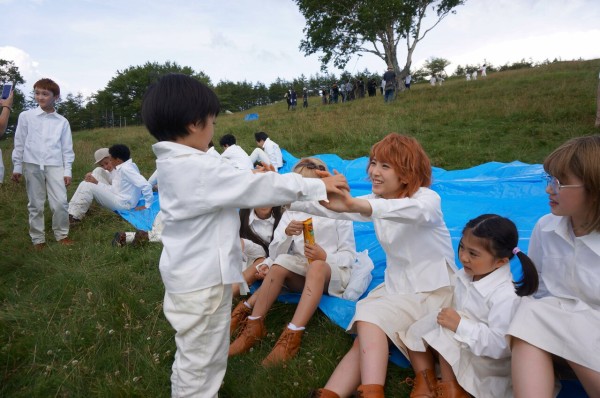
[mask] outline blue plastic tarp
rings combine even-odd
[[[440,168],[433,168],[432,188],[441,196],[444,217],[452,238],[453,246],[456,254],[462,230],[467,221],[484,213],[494,213],[510,218],[517,226],[520,238],[519,246],[525,253],[528,248],[529,238],[536,221],[549,211],[543,168],[538,164],[527,164],[517,161],[509,163],[490,162],[469,169],[448,171]],[[324,161],[331,171],[336,170],[346,176],[353,196],[363,195],[371,192],[371,186],[366,173],[368,158],[364,157],[353,160],[345,160],[334,154],[321,154],[313,156]],[[375,266],[372,272],[373,278],[368,291],[383,282],[385,266],[385,254],[377,241],[372,223],[358,223],[354,224],[357,251],[368,249]],[[323,295],[319,307],[331,320],[342,328],[346,328],[353,316],[355,308],[355,302]],[[282,149],[284,165],[278,172],[283,173],[290,172],[299,159]],[[565,384],[560,396],[567,397],[586,396],[579,393],[581,386],[577,382]],[[140,212],[130,212],[122,215],[140,229],[150,228],[149,218],[138,225]],[[392,361],[401,366],[409,366],[408,362],[397,350],[392,353]],[[510,264],[515,280],[521,279],[521,270],[517,259]],[[280,295],[280,301],[297,303],[300,296],[296,294]],[[457,258],[456,265],[461,266]]]
[[[247,121],[257,120],[259,117],[260,116],[256,113],[249,113],[251,114],[246,114],[244,120]]]

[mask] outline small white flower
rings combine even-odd
[[[111,329],[107,332],[111,335],[115,333],[116,332],[112,329]]]
[[[134,377],[132,381],[135,383],[136,382],[137,382],[142,379],[142,376],[138,376]]]
[[[52,350],[48,350],[47,353],[47,355],[53,355],[53,351]]]

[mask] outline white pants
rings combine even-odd
[[[161,238],[164,225],[162,221],[162,213],[159,211],[156,216],[153,223],[152,227],[150,231],[148,231],[148,240],[151,242],[162,242]],[[135,232],[125,232],[126,236],[126,243],[130,245],[133,241],[135,236]]]
[[[251,162],[252,160],[252,164],[254,164],[258,161],[262,161],[265,165],[269,165],[272,163],[267,154],[260,148],[255,148],[251,154],[250,157]]]
[[[45,243],[44,208],[47,194],[52,215],[52,227],[56,241],[58,241],[67,237],[69,232],[68,205],[66,187],[64,181],[64,168],[59,166],[44,166],[43,171],[38,164],[23,163],[23,175],[25,176],[26,186],[29,202],[28,202],[30,233],[33,244]]]
[[[79,220],[83,219],[94,199],[102,206],[114,211],[115,210],[128,210],[132,208],[129,202],[113,193],[110,185],[100,184],[95,184],[90,182],[82,181],[79,185],[71,200],[68,205],[68,213]]]
[[[232,296],[232,285],[218,285],[186,294],[175,294],[165,293],[163,309],[165,316],[175,330],[175,341],[177,349],[172,367],[171,384],[172,397],[196,397],[209,398],[216,397],[226,371],[229,345],[229,332]]]
[[[0,148],[0,184],[3,183],[5,171],[4,162],[3,163],[2,152]]]

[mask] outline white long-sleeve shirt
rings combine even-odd
[[[283,159],[281,151],[279,145],[277,144],[269,138],[267,138],[264,143],[262,148],[269,158],[272,164],[278,169],[283,166]]]
[[[430,292],[451,284],[447,269],[447,263],[455,270],[454,255],[449,232],[445,224],[441,208],[441,199],[437,193],[428,188],[421,187],[412,197],[399,199],[384,199],[372,194],[360,197],[369,201],[373,211],[369,218],[356,213],[339,213],[328,210],[316,203],[293,203],[291,209],[332,218],[360,221],[372,221],[379,242],[386,254],[387,265],[385,270],[384,283],[387,292],[395,294]]]
[[[130,159],[115,167],[116,171],[113,178],[112,183],[109,187],[110,191],[116,196],[124,200],[129,204],[131,208],[135,207],[140,199],[142,197],[145,201],[145,207],[149,208],[154,199],[152,191],[152,187],[148,181],[142,176],[136,164]]]
[[[37,108],[22,112],[19,116],[14,139],[14,149],[12,154],[13,168],[13,173],[23,174],[22,163],[24,162],[39,165],[42,169],[46,166],[62,166],[64,170],[64,177],[72,177],[72,164],[75,158],[70,127],[68,120],[56,112],[47,113],[38,106]]]
[[[324,183],[319,179],[303,178],[299,175],[292,173],[281,175],[272,172],[255,174],[236,169],[222,159],[214,157],[188,146],[166,141],[153,144],[153,150],[157,158],[158,181],[161,187],[160,205],[163,216],[164,229],[162,234],[163,248],[159,267],[166,290],[170,293],[186,293],[222,284],[243,283],[241,271],[242,253],[239,232],[240,221],[237,209],[276,206],[298,200],[325,200],[327,196]]]
[[[284,212],[275,232],[269,248],[270,256],[273,260],[280,254],[299,254],[304,256],[304,239],[303,235],[296,235],[290,236],[285,233],[285,230],[292,220],[301,221],[312,218],[315,243],[322,247],[327,256],[325,261],[331,266],[335,266],[339,268],[349,268],[354,264],[356,256],[356,250],[353,226],[352,221],[331,219],[323,217],[315,216],[302,212],[288,210]]]
[[[236,168],[242,170],[253,170],[254,166],[251,161],[249,155],[238,145],[234,144],[226,148],[221,155],[222,158],[226,159]]]
[[[600,262],[600,233],[594,231],[587,235],[575,238],[568,218],[549,214],[542,217],[537,223],[531,235],[528,255],[536,266],[539,276],[539,288],[534,297],[552,296],[567,299],[563,302],[571,301],[573,311],[582,310],[590,308],[600,312],[600,274],[597,269]]]
[[[510,267],[506,264],[478,281],[472,281],[472,277],[466,274],[463,269],[456,272],[457,276],[454,295],[454,308],[462,317],[453,338],[468,346],[473,355],[489,357],[497,359],[509,357],[511,354],[506,335],[514,311],[519,301],[513,284]]]

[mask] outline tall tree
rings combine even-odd
[[[433,57],[425,61],[424,65],[424,69],[431,75],[438,75],[445,74],[445,68],[452,63],[444,58],[437,58]]]
[[[0,59],[0,83],[7,82],[13,82],[13,111],[9,118],[9,125],[15,123],[20,112],[26,108],[25,101],[25,97],[22,91],[18,87],[18,85],[23,85],[25,81],[18,68],[12,60],[8,60]]]
[[[170,73],[181,73],[193,77],[206,84],[210,84],[210,78],[202,72],[197,73],[190,67],[184,67],[180,66],[176,63],[168,61],[162,65],[156,62],[148,62],[142,66],[133,66],[121,71],[117,71],[117,75],[111,79],[104,89],[95,94],[94,101],[106,122],[106,126],[114,126],[120,118],[125,118],[128,124],[136,124],[141,122],[141,105],[143,96],[148,86],[162,75]]]
[[[320,59],[323,68],[331,62],[340,69],[344,68],[352,55],[359,53],[371,53],[381,58],[387,66],[392,66],[401,79],[407,75],[411,66],[413,53],[418,43],[448,15],[455,12],[454,8],[464,3],[465,0],[295,0],[308,25],[303,29],[306,37],[301,43],[300,48],[307,55],[322,52]],[[400,39],[405,39],[407,52],[404,67],[400,69],[397,52]],[[422,23],[428,10],[435,12],[437,17],[431,25],[423,28]]]

